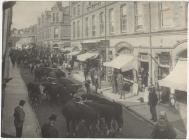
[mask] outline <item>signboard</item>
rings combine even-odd
[[[168,65],[169,67],[170,63],[170,54],[168,52],[164,52],[160,54],[159,57],[159,64],[162,65]]]
[[[148,62],[149,60],[149,55],[146,53],[141,53],[139,56],[139,60],[144,62]]]

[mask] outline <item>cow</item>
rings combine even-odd
[[[98,119],[98,112],[97,112],[91,107],[87,105],[82,103],[83,102],[77,102],[73,99],[70,100],[63,106],[62,113],[66,120],[67,126],[67,130],[68,134],[73,134],[74,136],[75,132],[75,129],[77,125],[81,120],[85,120],[86,122],[86,124],[89,130],[90,124],[91,124]]]
[[[40,92],[39,84],[30,82],[30,83],[27,84],[28,96],[33,106],[34,104],[36,106],[39,102],[40,104],[40,99],[41,101],[40,97],[41,93]]]

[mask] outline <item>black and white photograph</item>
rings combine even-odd
[[[188,13],[188,1],[182,1],[101,1],[34,1],[30,0],[24,1],[9,1],[4,0],[2,3],[2,33],[2,50],[1,99],[1,138],[110,138],[139,139],[187,139],[187,35]]]

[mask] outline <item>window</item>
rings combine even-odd
[[[114,20],[115,16],[114,18],[114,13],[113,9],[110,9],[109,12],[109,27],[110,33],[113,33],[114,31],[114,24],[115,26]]]
[[[161,20],[160,18],[161,23],[161,27],[172,27],[173,25],[173,12],[171,8],[172,4],[171,2],[161,2],[160,7],[160,12]]]
[[[59,34],[59,31],[57,27],[55,28],[54,29],[54,38],[58,38]]]
[[[59,13],[56,13],[56,21],[59,22]]]
[[[95,20],[95,15],[92,15],[92,36],[95,36],[96,32],[96,26],[95,23],[96,25]]]
[[[78,5],[77,9],[78,11],[77,13],[79,17],[80,13],[80,5]]]
[[[73,38],[75,38],[75,33],[76,27],[75,26],[75,22],[73,22]]]
[[[99,16],[99,25],[100,33],[101,35],[104,31],[104,13],[102,11]]]
[[[76,7],[73,7],[73,18],[76,14]]]
[[[85,36],[88,37],[88,17],[86,17],[85,20]]]
[[[53,22],[55,22],[55,13],[53,13]]]
[[[144,23],[144,14],[143,7],[142,3],[138,2],[135,2],[135,29],[136,31],[139,30],[143,29]]]
[[[121,30],[122,32],[126,32],[127,28],[127,8],[126,10],[127,6],[126,5],[122,5],[124,6],[121,6]]]
[[[77,36],[79,39],[80,35],[80,21],[78,19],[77,24]]]

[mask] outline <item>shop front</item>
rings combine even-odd
[[[148,53],[139,53],[139,60],[138,65],[139,63],[138,74],[138,80],[139,88],[142,92],[147,86],[148,88],[149,82],[149,67],[150,69],[149,62],[150,59]]]
[[[124,54],[122,53],[119,55],[111,61],[109,62],[105,62],[104,65],[105,66],[113,69],[112,80],[112,88],[114,93],[120,92],[119,91],[119,84],[121,84],[117,81],[119,81],[118,75],[121,75],[123,78],[123,88],[124,92],[130,93],[131,92],[135,94],[138,94],[133,91],[137,89],[136,88],[134,89],[135,80],[134,76],[137,76],[133,73],[136,73],[136,63],[137,63],[136,59],[133,55],[129,54]]]

